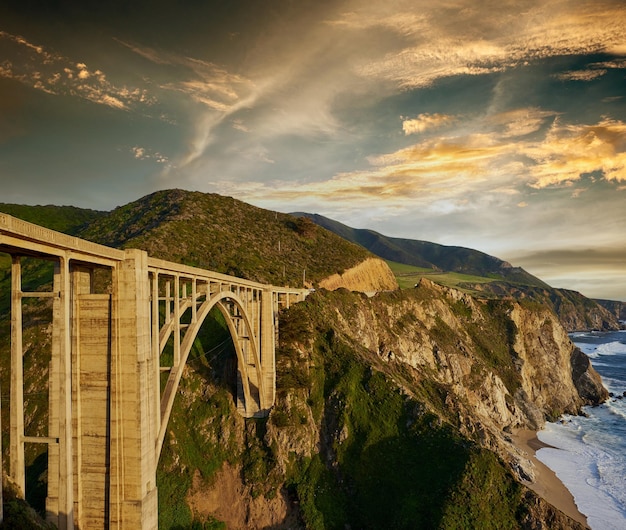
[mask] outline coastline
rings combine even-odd
[[[534,466],[535,482],[523,481],[524,484],[548,502],[574,520],[588,527],[587,517],[582,514],[575,503],[573,495],[565,486],[551,469],[536,458],[536,450],[551,446],[542,442],[538,439],[536,431],[525,429],[518,429],[513,432],[511,436],[513,443],[521,453],[526,455]]]

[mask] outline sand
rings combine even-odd
[[[558,478],[554,472],[544,464],[536,458],[536,451],[543,447],[553,447],[540,441],[537,437],[536,431],[521,429],[515,431],[511,437],[514,444],[522,453],[526,454],[528,458],[535,466],[535,482],[524,481],[524,484],[555,507],[573,519],[588,527],[586,516],[579,511],[575,503],[573,495]]]

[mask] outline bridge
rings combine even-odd
[[[224,316],[234,344],[237,358],[237,409],[245,418],[266,416],[275,401],[275,347],[278,310],[304,298],[308,290],[276,287],[149,257],[145,251],[115,249],[63,234],[0,213],[0,251],[11,256],[11,323],[9,476],[25,494],[25,444],[47,444],[48,454],[46,517],[61,529],[158,529],[156,471],[177,389],[195,338],[211,309],[218,308]],[[48,375],[48,432],[34,436],[25,434],[23,304],[29,298],[47,299],[51,306],[51,348]],[[53,263],[50,291],[25,291],[22,285],[23,263],[31,257]]]

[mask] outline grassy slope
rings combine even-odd
[[[255,207],[229,197],[178,190],[166,190],[148,196],[119,208],[92,224],[80,234],[83,238],[116,247],[145,249],[152,256],[263,282],[284,285],[301,286],[305,277],[311,283],[337,272],[341,273],[372,255],[366,250],[320,228],[308,220]]]
[[[447,246],[425,241],[388,237],[371,230],[351,228],[336,221],[315,214],[297,213],[297,215],[307,218],[348,240],[357,243],[382,258],[393,262],[441,271],[453,272],[492,279],[502,280],[517,284],[548,287],[544,282],[518,267],[514,267],[495,257],[476,250],[463,247]]]
[[[387,261],[387,263],[394,274],[401,288],[409,288],[418,283],[421,278],[425,277],[434,282],[451,287],[459,288],[467,292],[478,293],[473,289],[463,288],[463,284],[472,283],[478,284],[494,282],[494,279],[481,276],[470,275],[449,271],[436,271],[431,268],[427,268]]]

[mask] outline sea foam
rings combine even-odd
[[[537,450],[537,458],[552,469],[573,495],[579,510],[587,516],[589,526],[594,530],[626,530],[626,484],[624,480],[626,473],[626,397],[619,398],[626,389],[626,334],[622,332],[603,333],[577,333],[571,335],[573,342],[592,359],[592,364],[603,378],[604,385],[616,396],[601,406],[585,408],[586,416],[564,416],[560,422],[547,424],[544,430],[538,433],[539,440],[554,447]]]

